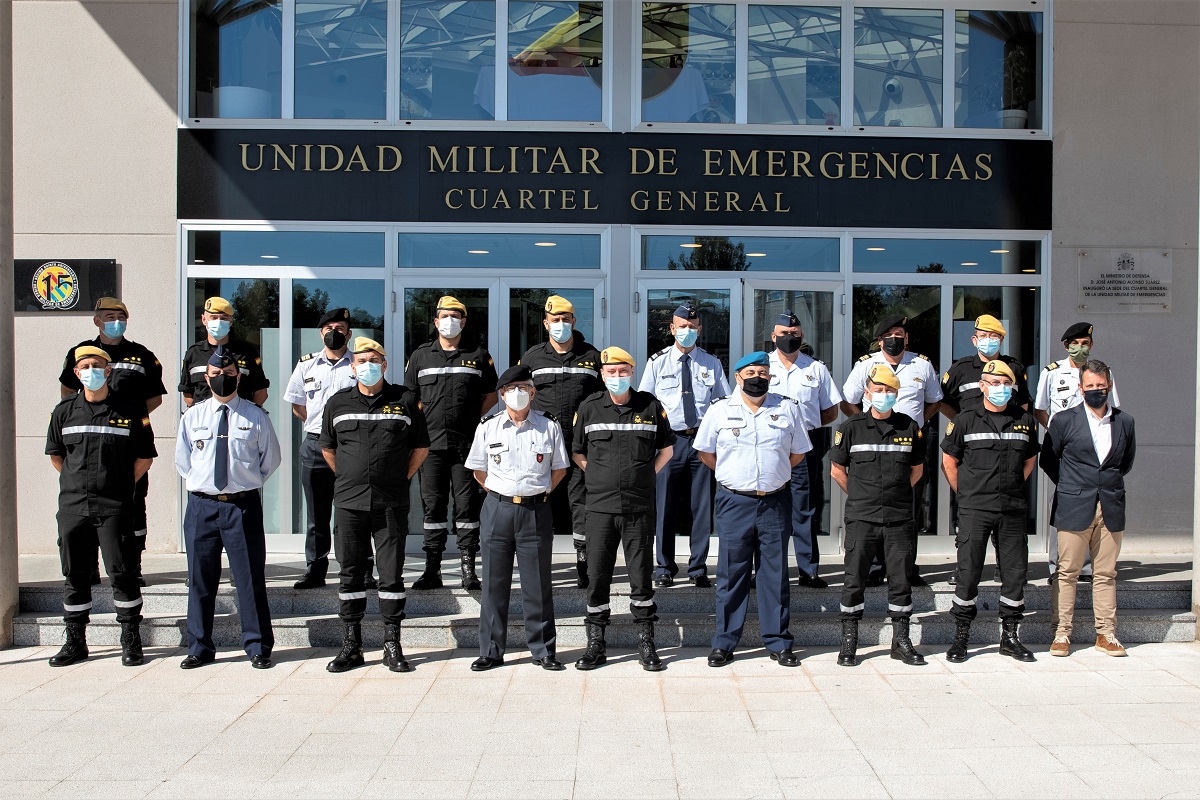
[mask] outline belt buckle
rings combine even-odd
[[[218,494],[217,499],[222,502],[227,502],[229,498],[229,494]]]
[[[515,496],[512,498],[512,502],[519,505],[523,503],[523,498],[520,496]]]
[[[758,490],[756,490],[756,496],[760,497],[765,496],[768,494],[766,491]]]

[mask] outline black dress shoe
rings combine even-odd
[[[710,588],[712,585],[710,578],[705,574],[694,576],[689,579],[696,588]]]
[[[776,661],[782,666],[789,667],[794,667],[800,665],[800,658],[790,649],[786,649],[778,652],[770,652],[770,656],[771,660]]]
[[[722,667],[727,665],[733,661],[734,657],[732,651],[728,651],[717,648],[712,650],[708,658],[708,665],[711,667]]]
[[[490,670],[503,664],[503,658],[480,657],[473,661],[470,668],[472,671],[479,672]]]
[[[804,573],[800,573],[797,580],[798,586],[817,589],[823,589],[828,587],[828,583],[817,575],[810,576]]]
[[[214,658],[203,659],[197,656],[191,655],[187,655],[180,664],[181,669],[194,669],[213,662]]]
[[[256,669],[269,669],[273,667],[273,663],[269,655],[258,654],[251,657],[251,666]]]
[[[866,587],[880,587],[884,585],[886,575],[881,571],[869,572],[866,582]]]
[[[1088,574],[1081,573],[1078,577],[1078,582],[1093,583],[1093,574]]]
[[[541,659],[534,659],[534,663],[538,665],[543,669],[549,671],[561,671],[565,670],[565,666],[553,656],[548,656]],[[474,665],[472,667],[474,670]]]
[[[673,585],[673,578],[669,575],[660,575],[655,578],[654,581],[655,586],[660,587],[669,587]]]
[[[326,586],[326,580],[322,577],[310,574],[306,574],[302,579],[294,583],[293,588],[297,590],[304,590]]]
[[[364,589],[371,590],[378,590],[378,582],[376,578],[372,575],[367,575],[364,580]]]

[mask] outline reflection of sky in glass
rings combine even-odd
[[[1033,241],[984,240],[854,239],[854,272],[912,273],[1007,274],[1036,273],[1040,271],[1040,243]],[[1005,250],[1009,252],[996,254],[995,250]]]
[[[399,234],[399,267],[532,268],[569,268],[600,269],[600,239],[599,235],[523,234],[461,234],[438,233],[434,234]]]
[[[755,272],[772,271],[800,271],[835,272],[839,270],[839,239],[833,238],[731,237],[726,237],[734,246],[741,244],[746,255],[746,270]],[[701,261],[703,248],[685,247],[680,246],[710,241],[713,237],[695,237],[688,235],[673,236],[651,236],[643,238],[643,268],[649,270],[690,269],[736,269],[733,265]],[[669,264],[673,258],[676,266]]]
[[[748,122],[784,124],[840,124],[840,9],[750,5],[748,15]]]
[[[383,266],[385,241],[383,233],[354,233],[267,231],[194,231],[189,236],[189,264],[297,266]]]
[[[365,119],[383,119],[386,111],[386,81],[387,0],[301,0],[296,7],[295,66],[295,116],[299,118]]]

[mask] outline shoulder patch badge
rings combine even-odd
[[[949,422],[947,426],[946,433],[948,435],[953,432],[954,426],[954,422]]]
[[[843,436],[843,431],[839,430],[835,433],[834,442],[834,446],[840,446]]]
[[[917,438],[919,439],[923,438],[923,431],[920,427],[917,430]],[[948,431],[949,433],[949,428]]]
[[[949,375],[948,371],[944,373],[943,372],[942,381],[944,383],[948,383],[949,381]]]

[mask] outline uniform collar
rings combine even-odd
[[[770,393],[767,394],[761,407],[757,409],[749,405],[740,387],[736,387],[730,395],[729,402],[741,405],[752,414],[756,415],[761,412],[779,405],[779,400]]]
[[[350,359],[350,353],[348,349],[337,361],[331,361],[328,357],[325,350],[321,348],[315,355],[315,360],[319,363],[323,362],[335,366],[345,360]]]
[[[805,369],[817,360],[804,353],[797,352],[795,361],[791,367],[786,369],[789,373],[792,369]],[[771,351],[768,355],[769,360],[772,364],[776,364],[783,368],[784,362],[779,353],[777,348]]]
[[[682,352],[678,346],[673,343],[669,348],[670,354],[675,362],[680,362],[684,355],[688,355],[691,361],[696,361],[698,355],[705,352],[698,345],[693,347],[688,353]]]
[[[870,411],[865,412],[867,423],[869,427],[890,430],[896,429],[895,420],[895,412],[893,409],[893,413],[884,419],[878,419],[873,416]]]
[[[240,395],[235,394],[231,400],[225,404],[231,414],[237,413],[240,406],[245,401]],[[214,412],[219,413],[219,409],[222,404],[214,396],[209,398],[212,401]]]

